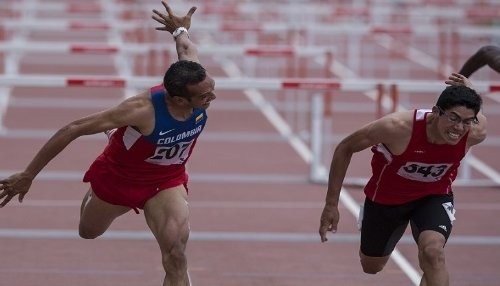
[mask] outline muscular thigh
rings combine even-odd
[[[371,201],[367,198],[365,199],[361,232],[361,245],[360,250],[364,255],[374,257],[381,257],[389,255],[394,249],[397,243],[401,238],[404,233],[409,221],[409,215],[411,211],[412,205],[408,204],[395,206],[380,205]]]
[[[451,233],[453,222],[455,219],[455,212],[453,198],[453,194],[452,193],[445,195],[430,196],[420,200],[412,215],[411,219],[410,219],[413,237],[418,243],[418,238],[421,232],[428,230],[436,231],[442,234],[445,237],[446,241]]]
[[[101,199],[93,193],[93,189],[89,189],[88,193],[84,199],[82,203],[81,215],[80,220],[80,226],[89,228],[98,231],[102,229],[106,229],[110,225],[113,220],[119,216],[128,212],[131,208],[123,206],[111,204]]]
[[[189,233],[189,209],[187,201],[187,193],[183,184],[175,187],[166,189],[160,192],[146,202],[144,206],[144,212],[148,225],[157,239],[167,242],[182,240],[186,240]]]

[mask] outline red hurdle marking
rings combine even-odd
[[[122,79],[72,79],[70,78],[66,80],[66,84],[68,87],[71,86],[97,87],[125,87],[125,85],[126,81]]]
[[[228,5],[228,3],[223,4],[225,5],[219,4],[217,4],[211,3],[204,6],[201,12],[204,14],[214,14],[220,16],[224,15],[225,16],[236,16],[239,14],[237,5]]]
[[[261,24],[256,23],[252,23],[232,22],[227,22],[222,24],[220,30],[223,31],[241,31],[258,32],[262,32],[263,29]]]
[[[279,56],[285,56],[290,57],[295,55],[295,50],[291,47],[258,47],[254,48],[250,48],[246,49],[244,53],[247,55],[258,56],[272,56],[270,57]]]
[[[101,46],[89,45],[83,45],[79,44],[77,45],[73,45],[69,47],[70,52],[75,53],[88,53],[97,54],[95,53],[110,54],[117,53],[119,49],[117,48],[119,47],[102,45]]]
[[[468,18],[478,19],[491,18],[496,18],[500,17],[500,8],[496,7],[488,6],[485,6],[481,7],[476,7],[467,9],[466,14]]]
[[[355,7],[343,6],[338,6],[334,11],[333,15],[338,16],[348,16],[365,17],[370,15],[370,10],[365,7],[361,7],[359,8]]]
[[[398,34],[409,34],[413,33],[413,30],[408,26],[392,25],[394,26],[374,26],[370,29],[370,33],[374,33],[375,34],[379,33]]]
[[[500,85],[492,85],[489,87],[489,91],[492,92],[500,92]]]
[[[337,81],[333,80],[286,80],[281,83],[281,87],[285,89],[316,89],[320,90],[329,89],[340,89],[341,87],[341,83]]]
[[[103,11],[102,7],[98,4],[89,3],[85,4],[79,3],[69,3],[67,7],[66,8],[66,12],[71,13],[99,13]]]
[[[68,26],[70,30],[108,30],[111,28],[110,24],[109,24],[105,22],[91,22],[71,21]]]

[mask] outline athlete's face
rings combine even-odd
[[[470,129],[475,123],[476,117],[473,110],[467,108],[463,106],[456,106],[445,111],[441,110],[437,112],[438,116],[438,128],[441,137],[444,141],[444,143],[453,145],[458,143],[462,138]]]
[[[201,82],[197,84],[188,86],[187,88],[190,94],[189,101],[193,108],[198,108],[207,109],[209,106],[212,100],[214,100],[216,97],[214,89],[215,87],[215,81],[211,77],[207,75],[207,77]]]

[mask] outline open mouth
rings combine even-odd
[[[454,140],[458,140],[461,136],[461,134],[454,132],[448,132],[447,135],[450,139]]]

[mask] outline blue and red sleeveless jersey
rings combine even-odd
[[[166,93],[163,88],[153,87],[151,91],[151,98],[155,113],[155,126],[153,131],[150,135],[144,136],[132,126],[125,126],[117,129],[111,137],[109,143],[96,161],[105,161],[108,165],[108,169],[112,171],[115,176],[134,185],[163,185],[170,180],[184,178],[187,182],[187,175],[185,169],[185,165],[189,158],[196,143],[198,137],[204,128],[207,120],[205,109],[194,109],[191,117],[184,121],[178,121],[170,115],[165,102]],[[92,172],[92,165],[88,172],[89,177]]]

